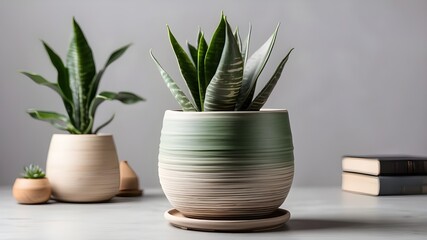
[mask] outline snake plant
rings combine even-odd
[[[43,178],[45,177],[45,173],[42,168],[41,168],[37,165],[30,164],[29,166],[25,166],[24,168],[24,172],[22,175],[23,178],[32,179],[38,179]]]
[[[192,102],[159,63],[150,50],[151,56],[158,68],[165,83],[181,107],[183,111],[259,111],[270,95],[281,75],[292,49],[288,53],[279,64],[271,78],[254,99],[255,91],[257,81],[267,62],[274,46],[279,26],[275,30],[271,37],[248,58],[251,30],[250,26],[246,40],[242,43],[237,27],[233,33],[226,17],[222,13],[220,22],[215,31],[208,45],[203,32],[199,29],[196,47],[187,42],[189,55],[183,48],[176,39],[168,26],[167,28],[170,42],[176,56],[180,71],[192,97]]]
[[[125,104],[131,104],[145,100],[132,92],[115,92],[105,91],[98,94],[98,87],[101,79],[108,66],[123,55],[130,45],[126,45],[114,51],[106,62],[102,69],[97,72],[93,56],[92,51],[78,23],[73,18],[73,37],[69,47],[65,64],[49,45],[43,41],[44,48],[46,50],[51,62],[57,71],[57,82],[52,82],[37,74],[26,72],[21,72],[38,84],[51,88],[61,97],[67,113],[67,115],[49,111],[42,111],[31,109],[27,111],[30,116],[38,120],[46,121],[50,123],[58,129],[67,131],[73,134],[95,134],[113,120],[114,115],[93,131],[95,113],[99,105],[106,100],[117,100]]]

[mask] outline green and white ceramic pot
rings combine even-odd
[[[282,205],[290,189],[294,173],[294,162],[292,136],[287,110],[262,110],[260,111],[198,112],[166,111],[164,116],[159,153],[159,177],[164,192],[173,207],[188,217],[204,219],[242,219],[262,217],[273,212]]]

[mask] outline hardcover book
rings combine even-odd
[[[427,194],[427,176],[374,176],[354,173],[344,172],[342,174],[342,190],[376,196],[381,195],[396,195],[419,194]]]
[[[377,155],[379,156],[344,156],[342,160],[342,167],[343,171],[350,172],[360,173],[378,176],[387,175],[427,175],[427,157],[406,156],[402,155],[395,155],[383,156]]]

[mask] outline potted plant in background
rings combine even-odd
[[[13,186],[13,195],[19,204],[38,204],[47,202],[50,198],[51,194],[51,188],[48,180],[45,176],[44,171],[40,167],[36,165],[31,164],[28,166],[24,167],[24,173],[22,174],[22,178],[17,178]]]
[[[139,96],[129,92],[113,92],[105,91],[98,94],[98,86],[103,75],[108,66],[123,55],[130,45],[123,46],[112,53],[102,69],[97,72],[91,49],[78,23],[73,18],[73,37],[68,52],[65,64],[57,54],[44,42],[43,43],[51,61],[58,73],[56,83],[47,80],[39,75],[26,72],[21,72],[36,83],[51,88],[61,96],[67,115],[48,111],[41,111],[32,109],[28,110],[29,115],[36,119],[49,122],[58,129],[67,131],[72,134],[54,134],[51,141],[47,161],[46,172],[51,184],[53,197],[57,200],[75,202],[94,202],[110,200],[119,190],[119,164],[116,150],[112,135],[108,134],[98,134],[99,131],[113,120],[114,115],[104,123],[94,129],[94,119],[98,106],[106,100],[117,100],[126,104],[131,104],[144,100]]]
[[[244,230],[276,227],[289,219],[289,213],[278,209],[284,201],[291,187],[294,170],[293,143],[287,110],[261,109],[275,86],[293,49],[285,56],[264,88],[254,98],[256,83],[272,51],[276,38],[278,27],[267,41],[249,58],[249,50],[250,28],[246,41],[242,44],[238,29],[233,33],[226,17],[222,14],[220,22],[213,35],[209,45],[206,41],[204,33],[199,30],[197,47],[188,43],[190,56],[181,47],[168,27],[169,38],[178,62],[179,67],[191,95],[192,100],[183,92],[151,53],[164,81],[181,107],[183,111],[166,111],[163,122],[159,152],[159,178],[164,192],[175,209],[165,213],[166,218],[173,224],[183,227],[204,230]],[[273,221],[262,222],[272,216],[281,218]],[[232,225],[229,220],[237,220]],[[252,220],[260,221],[254,224]]]

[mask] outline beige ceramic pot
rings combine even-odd
[[[172,205],[185,216],[193,218],[208,219],[244,219],[261,217],[272,213],[283,203],[291,187],[294,171],[294,161],[292,137],[287,110],[263,110],[258,112],[196,112],[166,111],[163,122],[159,153],[159,178],[164,192]]]
[[[119,190],[120,178],[118,157],[112,135],[83,135],[61,134],[54,134],[51,141],[47,161],[46,170],[46,174],[51,184],[53,198],[60,201],[73,202],[100,202],[109,200],[117,194]]]
[[[13,195],[18,203],[23,204],[38,204],[47,202],[50,198],[51,194],[51,188],[48,179],[44,178],[39,179],[35,179],[17,178],[13,186]]]

